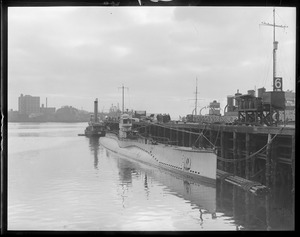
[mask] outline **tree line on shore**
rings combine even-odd
[[[9,111],[8,114],[8,122],[88,122],[90,118],[91,114],[90,112],[82,110],[79,110],[71,106],[63,106],[55,111],[54,113],[42,113],[26,114],[22,114],[17,111]]]

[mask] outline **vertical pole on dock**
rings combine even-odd
[[[270,181],[271,169],[271,138],[272,138],[271,134],[268,134],[267,146],[266,151],[266,185],[269,189],[270,187],[270,183],[271,179]]]
[[[248,132],[245,134],[246,138],[245,136],[246,146],[246,156],[247,158],[250,154],[250,135]],[[249,162],[247,159],[245,162],[245,175],[246,179],[249,179]]]
[[[233,159],[236,161],[237,157],[237,134],[234,130],[233,135]],[[234,169],[234,174],[237,175],[237,162],[236,162],[233,163]]]

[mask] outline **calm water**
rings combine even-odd
[[[182,230],[294,230],[294,213],[292,196],[286,190],[281,190],[266,197],[260,198],[245,192],[229,184],[217,182],[217,186],[213,187],[200,183],[195,183],[162,170],[130,161],[106,150],[99,143],[99,139],[91,139],[76,135],[82,133],[87,123],[70,124],[66,123],[8,123],[8,130],[8,230]]]

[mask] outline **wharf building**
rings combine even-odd
[[[283,123],[287,123],[295,120],[295,92],[289,91],[283,91],[267,92],[265,88],[258,88],[258,97],[255,96],[255,90],[248,90],[248,94],[242,94],[238,91],[234,96],[231,95],[227,97],[227,104],[224,110],[224,116],[234,116],[243,122],[246,122],[250,124],[254,124],[259,122],[259,120],[261,124],[271,125],[271,120]]]
[[[213,101],[209,103],[210,104],[200,109],[200,113],[199,115],[189,114],[186,117],[186,122],[194,122],[203,124],[218,123],[231,123],[237,118],[236,114],[232,114],[227,116],[223,116],[221,115],[221,111],[220,102],[218,102],[215,100],[213,100]],[[209,110],[209,113],[205,115],[203,115],[202,116],[201,111],[206,108],[210,109]]]

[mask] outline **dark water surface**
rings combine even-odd
[[[218,181],[215,188],[201,183],[195,183],[163,170],[133,162],[108,151],[101,146],[98,139],[91,139],[80,136],[87,124],[83,123],[8,123],[8,130],[8,230],[138,230],[270,230],[294,230],[294,212],[293,197],[289,190],[281,189],[265,197],[257,197],[231,185]]]

